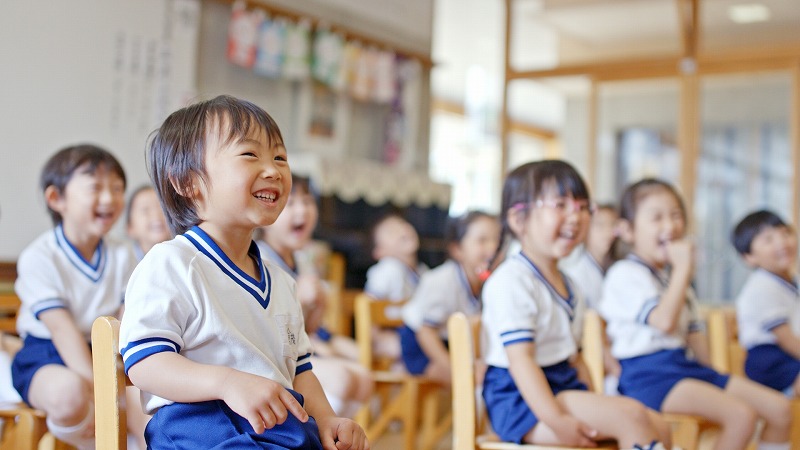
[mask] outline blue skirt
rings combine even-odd
[[[745,373],[751,379],[776,390],[783,391],[790,387],[795,381],[800,373],[800,361],[782,350],[779,346],[772,344],[765,344],[756,346],[748,350],[745,366]]]
[[[23,400],[27,403],[29,402],[28,395],[31,382],[36,372],[44,366],[53,364],[57,365],[66,366],[53,343],[51,339],[44,339],[31,336],[27,336],[24,340],[23,346],[16,354],[12,363],[11,369],[13,385]]]
[[[729,375],[723,375],[686,357],[685,349],[662,350],[651,354],[620,360],[622,370],[619,382],[619,391],[624,395],[635,398],[650,408],[659,412],[665,398],[676,384],[686,378],[696,379],[710,383],[720,388],[724,389],[729,379]]]
[[[252,449],[267,449],[271,450],[288,449],[322,450],[317,425],[312,417],[305,423],[301,422],[290,413],[285,422],[257,435],[249,422],[234,412],[221,400],[194,403],[175,403],[160,408],[148,423],[145,433],[148,450],[210,449],[217,450]],[[298,401],[303,405],[303,396],[296,392],[288,390]]]
[[[494,431],[503,441],[521,443],[524,437],[539,421],[523,398],[508,369],[489,366],[484,379],[483,396],[491,424]],[[554,395],[567,390],[587,390],[586,386],[577,378],[577,371],[566,361],[554,365],[542,368],[551,389]]]

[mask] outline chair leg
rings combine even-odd
[[[673,445],[680,447],[685,450],[697,450],[699,442],[700,426],[695,420],[678,420],[671,422],[672,429]]]
[[[422,394],[422,443],[419,450],[431,450],[435,448],[437,443],[452,429],[452,411],[449,405],[449,399],[443,397],[443,391],[441,387],[436,385],[426,385]]]
[[[403,403],[404,446],[406,450],[416,450],[417,433],[419,417],[417,411],[417,402],[419,398],[420,390],[419,382],[414,381],[406,383],[408,391]]]
[[[793,418],[790,435],[791,448],[796,449],[800,449],[800,398],[794,398],[791,403],[792,405],[792,410]]]

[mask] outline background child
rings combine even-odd
[[[407,221],[397,214],[390,214],[378,221],[373,228],[373,248],[372,257],[379,262],[368,269],[365,287],[365,292],[376,299],[403,300],[410,299],[419,283],[420,275],[428,269],[426,265],[418,262],[417,253],[419,249],[419,237],[413,226]]]
[[[225,95],[184,108],[170,115],[151,139],[148,154],[149,170],[175,239],[154,246],[135,269],[127,293],[126,309],[120,332],[120,346],[128,376],[143,392],[143,405],[153,416],[146,429],[149,448],[332,448],[337,440],[340,447],[356,449],[368,448],[363,430],[351,420],[336,418],[310,365],[311,344],[303,328],[302,310],[295,296],[294,280],[276,266],[264,261],[251,237],[255,229],[273,223],[285,206],[291,189],[291,176],[280,130],[270,116],[256,105]]]
[[[576,284],[581,291],[588,308],[596,309],[602,292],[603,279],[607,270],[616,259],[615,246],[617,239],[617,224],[619,217],[615,206],[610,204],[597,205],[592,214],[589,227],[584,241],[584,245],[577,250],[578,253],[572,261],[565,261],[562,267],[564,271]]]
[[[791,415],[789,402],[779,394],[740,377],[722,375],[708,368],[708,347],[696,301],[690,286],[693,270],[693,244],[686,236],[686,212],[681,199],[672,186],[660,180],[646,179],[632,185],[625,190],[621,202],[621,237],[631,244],[631,252],[627,258],[614,264],[607,274],[600,309],[607,322],[607,333],[612,342],[612,353],[621,363],[620,392],[638,399],[653,409],[666,412],[698,415],[719,424],[722,429],[716,444],[717,449],[743,449],[752,437],[758,417],[765,419],[759,449],[788,449],[789,430]],[[687,357],[687,349],[691,349],[694,358]]]
[[[418,262],[419,238],[417,232],[411,224],[397,214],[391,214],[384,217],[374,225],[372,234],[373,242],[373,256],[378,262],[367,270],[365,292],[374,298],[398,301],[410,299],[419,283],[420,276],[429,269],[426,265]],[[395,360],[399,359],[401,355],[400,341],[396,330],[378,329],[373,330],[373,340],[374,352],[378,355]]]
[[[474,211],[449,220],[447,233],[449,260],[424,274],[413,297],[404,307],[402,313],[404,325],[399,331],[401,342],[403,359],[409,372],[413,374],[422,374],[444,385],[449,385],[451,376],[448,350],[445,343],[447,339],[446,322],[451,314],[458,312],[477,317],[481,310],[481,290],[484,281],[480,276],[488,267],[499,240],[499,225],[495,217],[478,211]]]
[[[660,441],[669,446],[669,428],[656,414],[634,400],[622,397],[607,397],[588,392],[578,375],[587,373],[577,355],[585,305],[580,294],[569,279],[558,270],[558,261],[569,254],[583,239],[590,220],[589,193],[583,181],[573,167],[563,161],[540,161],[520,166],[508,175],[503,187],[502,210],[503,236],[516,237],[522,250],[510,256],[490,275],[484,290],[485,302],[482,319],[487,351],[485,357],[488,367],[484,381],[483,394],[493,428],[503,440],[547,445],[592,446],[601,437],[611,437],[617,440],[620,448],[662,448]]]
[[[341,415],[352,416],[371,394],[374,386],[370,372],[358,363],[358,350],[353,338],[331,334],[321,325],[327,302],[327,289],[319,276],[308,252],[314,230],[318,221],[318,209],[309,178],[292,175],[292,189],[285,209],[271,226],[265,227],[263,239],[257,242],[265,258],[278,265],[296,279],[298,295],[306,318],[306,331],[310,337],[314,350],[311,361],[318,371],[326,375],[319,380],[335,411]]]
[[[616,207],[610,204],[597,205],[593,212],[583,246],[576,250],[577,254],[568,258],[562,268],[581,292],[588,308],[596,310],[602,293],[603,283],[606,271],[616,259],[616,244],[618,240],[617,224],[619,217]],[[604,393],[609,394],[616,394],[619,375],[621,370],[619,363],[610,353],[610,346],[607,341],[603,347],[603,361],[605,374]]]
[[[89,343],[93,319],[103,315],[119,315],[127,282],[135,261],[128,247],[106,239],[106,235],[123,212],[126,181],[122,166],[109,152],[93,145],[84,144],[64,148],[51,157],[43,167],[40,183],[48,210],[56,228],[41,235],[22,252],[17,263],[18,277],[14,287],[22,302],[17,321],[18,331],[25,343],[13,360],[12,371],[14,386],[27,403],[46,412],[48,429],[57,438],[79,448],[94,448],[93,374]]]
[[[156,244],[167,240],[171,238],[164,214],[159,203],[157,194],[151,185],[142,185],[131,194],[127,209],[126,232],[133,241],[137,260],[141,260],[146,253]]]
[[[795,231],[773,212],[762,210],[748,215],[737,224],[732,235],[733,244],[746,263],[755,269],[749,276],[736,300],[739,340],[742,346],[748,350],[745,368],[748,377],[758,382],[784,393],[790,397],[798,396],[800,389],[800,307],[800,300],[795,272],[798,246]]]

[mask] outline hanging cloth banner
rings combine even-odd
[[[314,78],[330,87],[334,87],[340,84],[339,79],[344,50],[344,44],[342,36],[338,34],[325,29],[319,29],[316,33],[314,43],[314,54],[312,67],[312,71]]]
[[[255,61],[256,43],[258,35],[258,28],[263,19],[264,12],[259,10],[251,12],[246,11],[246,4],[242,1],[236,1],[233,5],[232,17],[229,25],[228,34],[227,56],[230,61],[235,64],[247,68],[252,67]]]
[[[288,25],[286,32],[286,43],[284,59],[283,74],[285,78],[296,80],[301,80],[307,78],[310,73],[310,25],[308,20],[301,20],[300,22]]]
[[[284,54],[286,42],[286,32],[287,24],[285,19],[280,17],[272,19],[265,17],[259,28],[258,46],[255,63],[253,67],[254,72],[262,76],[273,78],[277,78],[282,75],[283,67]]]

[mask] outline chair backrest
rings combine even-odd
[[[735,375],[744,376],[744,365],[746,357],[746,350],[738,343],[738,328],[735,311],[731,308],[714,308],[709,311],[707,319],[709,342],[709,354],[712,367],[719,372],[730,373]]]
[[[604,384],[605,372],[603,355],[605,339],[605,322],[601,316],[594,310],[586,310],[584,317],[584,324],[582,340],[582,348],[581,355],[589,373],[589,376],[593,385],[593,391],[599,393],[604,393]]]
[[[465,314],[459,312],[450,316],[447,323],[451,366],[452,388],[453,434],[453,450],[475,450],[476,446],[477,426],[477,407],[475,385],[475,362],[477,351],[474,338],[477,334],[478,320],[471,323]]]
[[[0,331],[7,333],[16,334],[16,319],[21,303],[21,301],[14,292],[0,294]]]
[[[121,397],[125,395],[125,387],[131,384],[125,374],[122,359],[119,353],[119,329],[120,323],[115,317],[99,317],[94,321],[92,329],[92,351],[94,379],[96,445],[99,449],[109,450],[127,449],[127,441],[126,416],[124,408],[121,408]]]
[[[400,311],[406,301],[394,301],[383,299],[375,299],[364,293],[359,293],[355,299],[355,336],[359,351],[359,361],[365,367],[371,369],[386,369],[394,361],[378,361],[373,354],[373,342],[372,333],[373,327],[397,328],[403,325]]]

